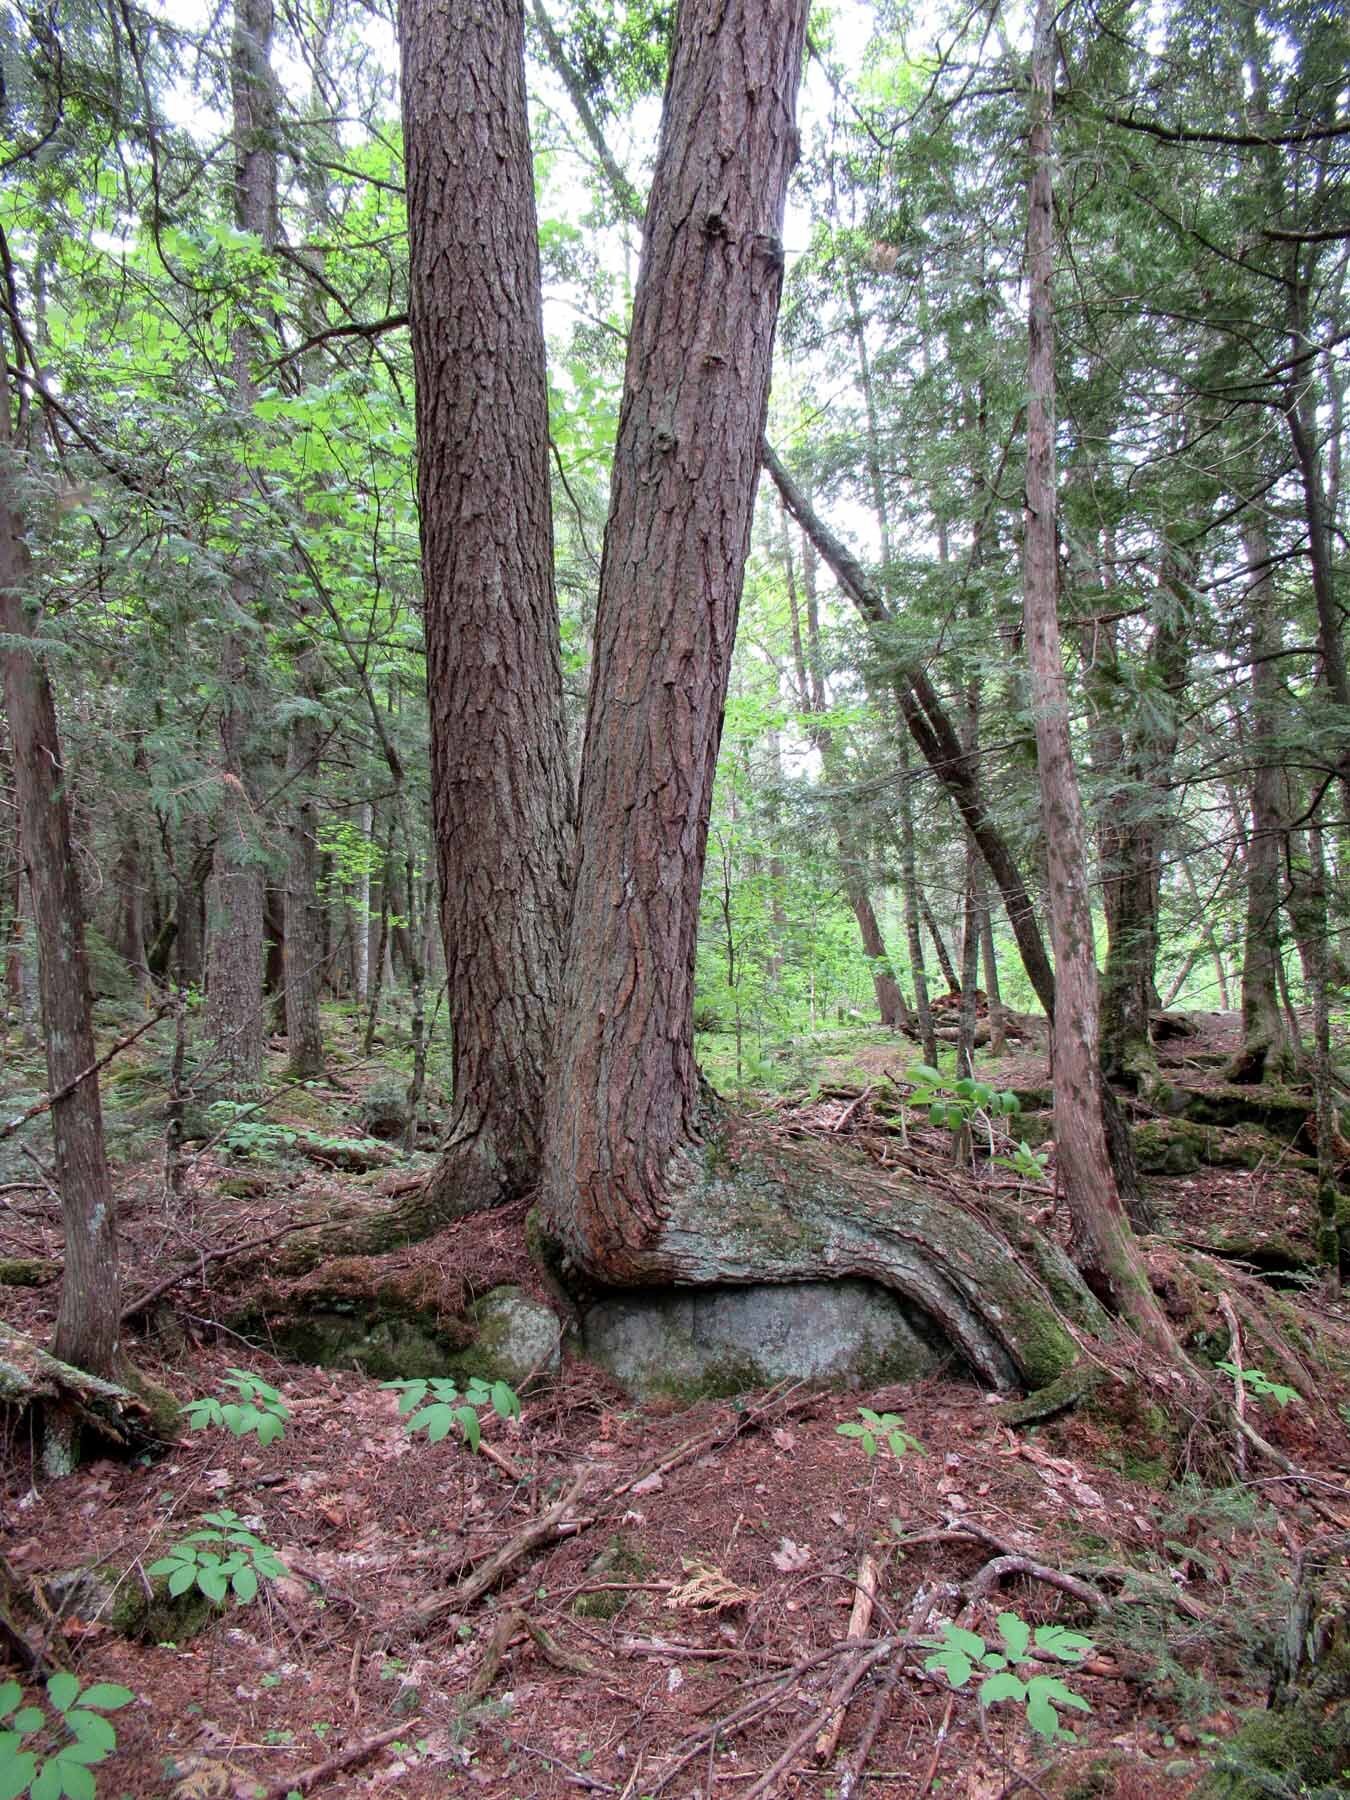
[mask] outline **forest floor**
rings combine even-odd
[[[118,1748],[98,1773],[100,1798],[394,1794],[529,1800],[581,1794],[753,1800],[762,1793],[920,1800],[925,1796],[1185,1796],[1264,1705],[1299,1577],[1325,1547],[1324,1597],[1346,1582],[1350,1503],[1346,1369],[1317,1368],[1314,1389],[1283,1405],[1250,1395],[1249,1413],[1304,1483],[1211,1423],[1169,1419],[1111,1376],[1091,1406],[1015,1431],[997,1398],[950,1376],[869,1393],[803,1392],[641,1407],[578,1360],[528,1388],[519,1420],[485,1419],[486,1455],[403,1432],[394,1396],[364,1374],[288,1362],[225,1327],[245,1303],[301,1305],[308,1276],[279,1273],[284,1238],[212,1259],[297,1222],[383,1201],[427,1156],[344,1174],[274,1139],[243,1154],[201,1148],[172,1208],[154,1155],[130,1159],[118,1176],[129,1298],[182,1276],[135,1328],[136,1359],[186,1401],[217,1394],[234,1367],[274,1383],[291,1412],[285,1436],[269,1445],[210,1428],[130,1461],[97,1460],[55,1483],[37,1471],[26,1426],[10,1430],[0,1508],[0,1549],[16,1577],[54,1608],[81,1679],[123,1683],[136,1698],[113,1716]],[[1164,1223],[1155,1263],[1165,1281],[1174,1244],[1272,1243],[1286,1262],[1307,1253],[1307,1145],[1231,1127],[1232,1143],[1191,1137],[1149,1188]],[[917,1056],[910,1045],[859,1032],[829,1049],[811,1095],[747,1097],[767,1131],[824,1137],[977,1199],[984,1179],[1053,1224],[1053,1189],[981,1163],[978,1177],[952,1163],[944,1133],[897,1124],[872,1102]],[[877,1640],[935,1637],[955,1618],[998,1651],[1000,1613],[1090,1639],[1077,1662],[1037,1661],[1081,1701],[1059,1703],[1074,1740],[1038,1737],[1016,1698],[980,1709],[972,1683],[956,1692],[917,1641],[875,1661]],[[114,1626],[150,1589],[146,1568],[210,1514],[228,1510],[286,1565],[250,1604],[153,1614],[139,1641]],[[379,1259],[362,1274],[455,1319],[471,1298],[508,1281],[538,1293],[516,1209]],[[34,1285],[0,1289],[6,1322],[46,1341],[54,1315],[60,1231],[39,1170],[0,1167],[0,1255],[34,1260]],[[280,1095],[268,1117],[322,1145],[350,1136],[359,1069],[337,1090]],[[1235,1021],[1215,1016],[1164,1050],[1176,1083],[1214,1090]],[[921,1448],[875,1454],[838,1428],[859,1423],[859,1406],[898,1416]],[[455,1603],[453,1584],[509,1544],[519,1553],[486,1598]],[[1002,1088],[1045,1088],[1045,1056],[1026,1049],[985,1071]],[[1344,1347],[1348,1316],[1305,1280],[1286,1290]],[[871,1621],[850,1643],[850,1613],[868,1562],[880,1571]],[[835,1749],[817,1742],[847,1681],[856,1679]],[[1215,1311],[1212,1354],[1225,1354],[1226,1325]]]

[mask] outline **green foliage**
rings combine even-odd
[[[265,1160],[290,1149],[297,1140],[298,1133],[265,1117],[254,1104],[221,1099],[214,1102],[207,1108],[207,1118],[214,1134],[214,1140],[227,1155]]]
[[[265,1446],[282,1437],[290,1414],[278,1391],[259,1377],[245,1370],[234,1368],[223,1385],[235,1389],[239,1396],[237,1401],[223,1401],[213,1396],[193,1402],[181,1409],[193,1431],[219,1425],[240,1439],[255,1432],[261,1445]]]
[[[1219,1370],[1241,1381],[1249,1392],[1259,1397],[1271,1399],[1281,1408],[1300,1398],[1297,1390],[1274,1381],[1261,1370],[1250,1368],[1240,1369],[1230,1361],[1222,1361],[1217,1364]]]
[[[876,1456],[881,1441],[885,1442],[896,1460],[901,1461],[906,1453],[912,1451],[922,1455],[926,1454],[922,1444],[907,1431],[900,1416],[889,1412],[879,1414],[870,1408],[859,1406],[860,1419],[839,1424],[836,1429],[838,1435],[858,1440],[868,1458]]]
[[[202,1515],[203,1527],[173,1545],[167,1553],[148,1568],[151,1575],[166,1575],[169,1594],[176,1597],[195,1587],[214,1604],[222,1604],[232,1591],[236,1604],[247,1604],[257,1596],[261,1582],[279,1579],[288,1572],[276,1552],[243,1524],[235,1513],[228,1509]]]
[[[915,1087],[907,1102],[912,1108],[928,1110],[930,1124],[958,1135],[967,1128],[976,1117],[982,1116],[987,1120],[1015,1115],[1021,1108],[1016,1095],[1009,1091],[999,1092],[987,1083],[968,1077],[950,1080],[940,1071],[920,1063],[907,1071],[907,1078]]]
[[[977,1695],[983,1707],[1011,1700],[1023,1706],[1027,1725],[1047,1741],[1074,1740],[1074,1734],[1059,1723],[1057,1706],[1090,1713],[1090,1703],[1055,1675],[1019,1673],[1036,1655],[1071,1665],[1081,1664],[1094,1648],[1093,1640],[1055,1624],[1032,1628],[1015,1613],[1005,1612],[997,1615],[1002,1649],[991,1648],[983,1637],[948,1622],[941,1639],[924,1640],[935,1651],[923,1664],[928,1673],[944,1672],[953,1688],[964,1688],[980,1672],[983,1676]]]
[[[24,1694],[18,1681],[8,1680],[0,1688],[0,1800],[15,1800],[26,1792],[35,1800],[94,1800],[96,1782],[90,1769],[107,1758],[116,1747],[116,1731],[103,1714],[122,1708],[134,1699],[131,1690],[113,1683],[95,1683],[84,1689],[75,1675],[62,1671],[49,1676],[45,1689],[51,1716],[39,1704],[22,1704]]]
[[[1023,1139],[1009,1155],[995,1156],[992,1160],[994,1165],[1008,1169],[1027,1182],[1038,1184],[1046,1180],[1050,1153],[1045,1148],[1033,1148]]]
[[[430,1443],[442,1442],[457,1425],[469,1447],[476,1452],[481,1439],[480,1408],[490,1405],[502,1419],[520,1417],[520,1401],[513,1389],[505,1382],[499,1380],[489,1384],[473,1376],[462,1393],[453,1380],[443,1378],[400,1380],[383,1383],[385,1389],[400,1393],[399,1408],[407,1434],[425,1430]]]

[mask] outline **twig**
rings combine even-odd
[[[831,1133],[838,1133],[842,1131],[853,1116],[865,1103],[872,1094],[874,1084],[868,1083],[866,1087],[852,1100],[838,1120],[830,1127]]]
[[[404,1623],[422,1629],[447,1613],[466,1611],[498,1582],[507,1571],[536,1548],[581,1527],[582,1521],[569,1521],[567,1517],[591,1475],[587,1465],[576,1472],[572,1481],[554,1504],[533,1519],[505,1545],[491,1556],[472,1574],[447,1593],[425,1599],[404,1615]]]
[[[398,1726],[389,1729],[372,1738],[346,1748],[295,1776],[286,1778],[274,1783],[261,1793],[259,1800],[284,1800],[292,1792],[305,1793],[333,1774],[358,1766],[371,1758],[380,1750],[398,1738],[410,1735],[416,1727],[416,1718],[410,1718]]]
[[[151,1029],[177,1001],[173,997],[160,1005],[149,1019],[136,1029],[117,1041],[100,1057],[61,1086],[0,1127],[0,1143],[28,1122],[68,1097],[81,1085],[99,1072],[108,1062]]]
[[[821,1729],[822,1721],[830,1721],[837,1710],[842,1716],[855,1689],[876,1664],[890,1654],[901,1655],[900,1646],[892,1639],[885,1639],[857,1657],[837,1680],[825,1704],[791,1740],[775,1762],[746,1794],[745,1800],[754,1800],[771,1789],[781,1775],[791,1767],[802,1750]]]
[[[537,1758],[556,1769],[571,1783],[591,1791],[612,1793],[616,1791],[614,1785],[572,1768],[553,1755],[528,1744],[517,1737],[511,1740],[512,1749],[519,1750]]]
[[[846,1636],[850,1641],[866,1637],[874,1608],[880,1573],[879,1562],[868,1552],[862,1557],[857,1573],[851,1614]],[[835,1754],[847,1709],[845,1705],[839,1704],[817,1737],[814,1749],[815,1760],[822,1765],[828,1764]]]
[[[32,1163],[40,1176],[42,1185],[58,1205],[62,1204],[61,1194],[53,1182],[49,1172],[36,1152],[28,1144],[22,1144],[17,1147],[23,1156]]]
[[[932,1753],[924,1775],[916,1792],[915,1800],[923,1800],[931,1788],[950,1726],[956,1695],[954,1690],[948,1698],[942,1719],[935,1737]]]
[[[1230,1359],[1234,1368],[1234,1406],[1239,1426],[1235,1447],[1236,1468],[1240,1480],[1245,1482],[1247,1474],[1247,1443],[1242,1431],[1246,1421],[1246,1384],[1243,1377],[1242,1342],[1238,1321],[1228,1294],[1219,1294],[1219,1305],[1230,1332]]]
[[[467,1691],[466,1704],[475,1704],[486,1695],[495,1679],[504,1656],[512,1641],[520,1634],[528,1635],[548,1662],[567,1673],[586,1675],[595,1673],[594,1665],[585,1657],[563,1649],[547,1631],[517,1606],[503,1612],[494,1626],[478,1672]]]
[[[265,1246],[297,1231],[312,1228],[312,1221],[307,1220],[287,1225],[262,1236],[237,1244],[220,1247],[196,1256],[193,1261],[154,1285],[124,1307],[120,1315],[121,1322],[125,1323],[142,1313],[165,1293],[204,1269],[207,1264]]]
[[[838,1787],[838,1800],[851,1800],[860,1787],[873,1744],[890,1709],[891,1700],[905,1667],[905,1658],[897,1654],[892,1660],[883,1677],[859,1740],[843,1769]],[[907,1640],[912,1642],[924,1628],[942,1592],[940,1585],[926,1591],[920,1590],[912,1607],[906,1634]]]

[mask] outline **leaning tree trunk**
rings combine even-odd
[[[12,749],[21,851],[30,886],[36,930],[39,982],[57,1175],[64,1225],[64,1268],[54,1347],[55,1356],[100,1377],[114,1376],[118,1360],[121,1304],[114,1205],[105,1151],[95,1053],[82,904],[68,805],[69,782],[63,758],[51,685],[33,640],[35,619],[27,604],[32,566],[23,532],[7,377],[0,360],[0,667]]]
[[[694,942],[715,762],[749,532],[781,269],[779,239],[806,7],[767,0],[683,0],[636,300],[603,566],[580,801],[579,849],[542,1184],[544,1222],[564,1280],[587,1276],[609,1285],[781,1281],[868,1275],[916,1299],[987,1381],[1050,1380],[1073,1359],[1073,1343],[1042,1288],[1000,1237],[947,1202],[794,1150],[773,1154],[719,1113],[698,1082],[691,1048]]]
[[[453,1041],[453,1116],[446,1151],[419,1204],[424,1219],[507,1200],[536,1184],[571,862],[571,804],[552,558],[547,401],[532,163],[527,129],[521,0],[487,0],[478,8],[402,0],[400,16],[410,249],[410,319],[416,378],[418,458],[434,812]]]
[[[1057,614],[1057,559],[1053,270],[1054,249],[1052,96],[1055,59],[1055,0],[1038,0],[1032,59],[1029,144],[1031,173],[1028,207],[1029,335],[1026,495],[1024,534],[1024,617],[1037,745],[1056,981],[1053,1042],[1057,1158],[1073,1223],[1076,1259],[1095,1289],[1169,1360],[1179,1355],[1174,1335],[1148,1282],[1147,1272],[1124,1211],[1111,1164],[1102,1114],[1102,1079],[1098,1056],[1098,985],[1087,877],[1084,820],[1070,737],[1068,704]]]

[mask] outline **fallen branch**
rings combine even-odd
[[[418,1722],[412,1718],[369,1739],[344,1749],[295,1776],[285,1778],[258,1792],[260,1800],[286,1800],[289,1794],[298,1792],[302,1795],[332,1775],[361,1765],[397,1738],[411,1736]]]
[[[120,1315],[120,1322],[125,1323],[141,1314],[172,1288],[203,1270],[208,1264],[263,1247],[295,1232],[312,1227],[312,1220],[287,1225],[262,1236],[237,1244],[225,1246],[200,1254],[179,1270],[166,1277],[126,1305]]]
[[[61,1086],[0,1127],[0,1142],[5,1140],[24,1125],[68,1097],[86,1081],[90,1079],[119,1054],[147,1032],[174,1006],[176,1000],[171,998],[160,1005],[148,1020],[113,1044],[104,1054]]]
[[[846,1638],[855,1641],[866,1636],[874,1610],[881,1566],[869,1552],[861,1558],[856,1579],[851,1613]],[[835,1754],[847,1709],[847,1702],[838,1704],[817,1737],[814,1749],[815,1760],[822,1766],[828,1764]]]
[[[539,1547],[578,1530],[592,1521],[568,1519],[592,1472],[587,1465],[576,1472],[569,1486],[549,1508],[528,1522],[525,1527],[467,1577],[448,1592],[421,1601],[404,1615],[401,1624],[414,1629],[423,1629],[445,1615],[468,1610],[502,1578],[513,1566]]]
[[[520,1608],[512,1606],[498,1618],[488,1642],[480,1668],[466,1693],[466,1704],[473,1704],[483,1699],[495,1679],[504,1656],[513,1641],[522,1634],[528,1635],[548,1662],[567,1673],[586,1675],[595,1673],[594,1665],[585,1657],[562,1648],[551,1635]]]

